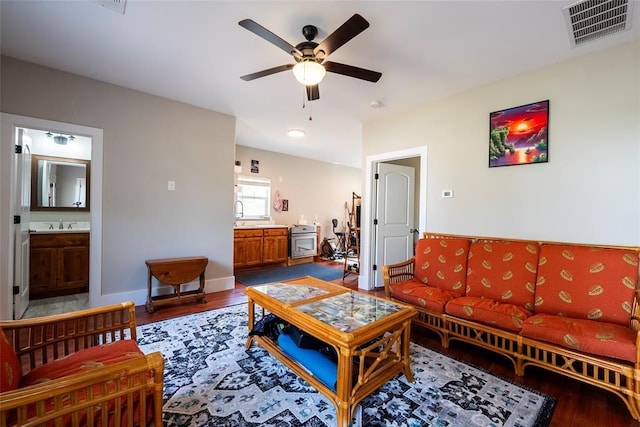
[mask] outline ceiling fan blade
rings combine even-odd
[[[296,52],[302,56],[302,53],[292,45],[267,29],[254,21],[250,19],[246,19],[239,21],[239,25],[255,34],[278,47],[283,50],[289,54]]]
[[[377,82],[381,78],[382,74],[379,72],[369,70],[353,66],[329,61],[330,62],[324,62],[323,65],[327,71],[372,82]]]
[[[308,101],[311,101],[319,99],[319,89],[318,85],[314,85],[310,86],[306,86],[307,97]]]
[[[326,57],[327,56],[369,27],[369,22],[359,14],[355,14],[350,18],[331,34],[326,38],[314,49],[314,53],[317,54],[322,51]]]
[[[289,70],[293,68],[295,64],[286,64],[257,72],[245,75],[240,77],[243,81],[249,81],[266,76],[280,72]]]

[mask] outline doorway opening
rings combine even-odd
[[[382,237],[377,231],[377,226],[372,225],[377,216],[378,202],[376,175],[381,165],[408,165],[415,170],[415,188],[413,192],[414,214],[413,227],[406,227],[407,234],[411,230],[421,232],[426,230],[427,161],[427,147],[425,146],[371,156],[366,159],[365,195],[364,200],[362,233],[364,237],[362,243],[361,275],[360,288],[370,290],[384,286],[382,281],[379,249],[382,244]],[[411,231],[411,241],[413,241],[413,231]]]
[[[9,318],[12,312],[14,318],[20,318],[28,305],[30,290],[36,294],[43,289],[30,289],[29,279],[29,259],[32,248],[26,251],[20,249],[16,243],[20,241],[17,237],[26,230],[26,247],[30,246],[30,236],[39,233],[70,233],[75,236],[86,235],[84,249],[72,249],[66,252],[75,252],[72,258],[82,265],[82,257],[77,256],[80,250],[88,251],[85,259],[88,284],[82,285],[73,274],[65,274],[63,283],[68,289],[57,288],[54,300],[46,298],[37,301],[28,316],[56,314],[96,305],[100,298],[102,230],[102,179],[103,133],[101,129],[28,117],[2,114],[3,129],[2,134],[3,152],[14,152],[13,146],[28,144],[27,152],[55,158],[48,167],[60,173],[50,175],[54,177],[53,186],[47,185],[44,192],[50,197],[42,199],[48,202],[51,197],[58,196],[61,200],[49,208],[41,206],[30,207],[32,188],[30,179],[25,183],[25,158],[16,153],[15,159],[8,168],[2,167],[2,178],[11,183],[10,196],[10,215],[23,217],[19,224],[13,226],[8,234],[17,238],[9,240],[9,252],[14,256],[2,260],[2,267],[9,266],[16,280],[11,277],[0,289],[6,303],[0,309],[0,317]],[[78,174],[77,169],[69,167],[65,170],[59,158],[70,159],[80,159],[91,165],[90,174],[87,166],[86,177],[74,176],[68,192],[64,186],[63,175]],[[36,170],[32,170],[35,184],[41,184],[37,171],[37,165]],[[18,296],[14,296],[14,282],[20,285]],[[14,307],[19,307],[19,312],[14,312]],[[55,263],[55,259],[51,251],[51,258]]]

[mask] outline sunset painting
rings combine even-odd
[[[489,163],[489,167],[495,167],[548,162],[548,126],[549,100],[538,102],[491,113],[490,118]]]

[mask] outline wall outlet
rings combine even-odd
[[[168,191],[175,191],[175,181],[168,181]]]
[[[453,198],[453,190],[443,190],[442,193],[442,198]]]

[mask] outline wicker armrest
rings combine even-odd
[[[414,276],[414,266],[415,256],[405,261],[396,264],[384,265],[382,268],[382,273],[385,290],[385,294],[387,298],[391,298],[391,285],[406,280],[411,280]]]
[[[21,364],[23,375],[34,368],[83,349],[127,338],[136,340],[135,304],[130,302],[101,307],[82,310],[64,314],[10,321],[0,321],[0,325],[10,343],[11,342]]]
[[[0,425],[15,425],[24,426],[45,424],[56,419],[63,422],[70,421],[69,425],[79,425],[91,420],[102,419],[102,425],[111,425],[107,419],[115,415],[127,425],[150,425],[152,416],[154,425],[160,425],[162,417],[162,399],[164,360],[159,351],[114,364],[75,374],[0,394]],[[141,422],[134,422],[135,417]]]

